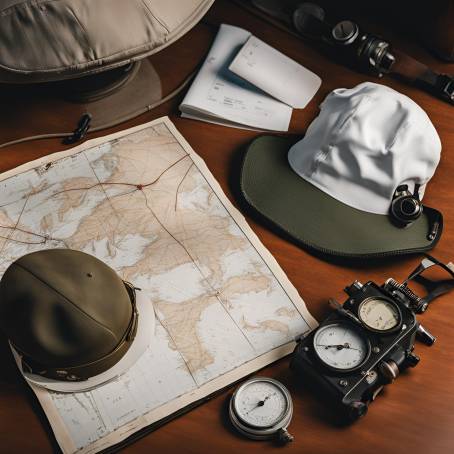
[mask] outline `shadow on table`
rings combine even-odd
[[[17,367],[9,345],[8,341],[4,336],[0,334],[0,386],[3,388],[8,388],[17,393],[21,394],[31,406],[35,414],[37,415],[41,425],[46,433],[51,444],[52,453],[62,453],[53,435],[53,432],[44,413],[40,404],[35,395],[22,376]],[[24,421],[24,427],[26,427],[26,421]]]

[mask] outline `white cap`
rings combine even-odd
[[[406,96],[388,87],[373,83],[367,82],[350,89],[337,89],[330,93],[321,105],[320,114],[310,125],[304,138],[293,146],[288,153],[288,160],[293,170],[304,179],[332,197],[349,206],[364,211],[377,214],[388,214],[396,188],[401,185],[408,185],[409,191],[413,193],[416,185],[420,185],[419,194],[422,199],[426,184],[433,175],[440,159],[441,145],[439,137],[427,114],[414,102]]]

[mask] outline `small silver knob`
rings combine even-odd
[[[356,289],[361,290],[363,288],[363,284],[357,280],[355,280],[353,284],[353,285]]]
[[[399,374],[399,369],[397,365],[394,361],[390,360],[388,361],[382,361],[379,366],[380,374],[381,372],[382,376],[386,379],[388,383],[392,383],[397,377]]]

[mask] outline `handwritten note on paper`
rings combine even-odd
[[[257,87],[229,71],[229,65],[242,47],[251,36],[249,32],[240,28],[223,24],[220,29],[207,57],[207,58],[180,106],[182,116],[230,126],[264,129],[278,131],[288,131],[292,108],[285,104],[269,96]]]
[[[254,36],[250,36],[229,67],[231,71],[275,98],[295,108],[304,108],[313,97],[321,85],[321,80],[318,76],[301,65]]]

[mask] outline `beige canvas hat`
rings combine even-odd
[[[0,118],[2,125],[0,129],[0,148],[17,142],[49,137],[70,137],[79,125],[85,121],[91,132],[114,126],[149,111],[179,93],[189,83],[195,63],[182,82],[162,89],[160,78],[152,62],[153,56],[182,37],[197,24],[215,0],[0,0],[0,95],[12,108]]]
[[[142,59],[163,49],[182,36],[194,26],[211,6],[214,0],[63,0],[0,0],[0,83],[32,83],[54,81],[85,76],[117,68]]]

